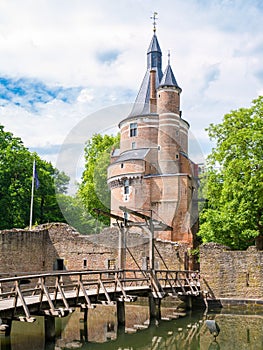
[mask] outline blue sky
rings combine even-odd
[[[168,49],[171,53],[171,63],[177,82],[183,90],[181,97],[183,116],[191,125],[191,132],[198,141],[203,153],[207,154],[211,149],[211,144],[204,129],[211,123],[217,123],[221,121],[224,114],[233,109],[249,106],[252,99],[263,93],[263,4],[261,0],[161,0],[96,0],[37,0],[0,0],[0,123],[9,131],[22,138],[24,144],[32,150],[36,150],[44,158],[56,164],[61,144],[65,143],[68,136],[82,124],[83,119],[90,118],[90,122],[85,124],[82,140],[92,132],[99,132],[114,128],[118,121],[116,115],[111,115],[105,109],[102,115],[94,117],[93,113],[101,109],[115,105],[133,103],[145,73],[146,63],[146,54],[152,35],[151,16],[154,10],[158,12],[157,35],[163,54],[163,65],[165,69]]]

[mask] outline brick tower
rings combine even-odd
[[[181,242],[186,242],[193,247],[197,221],[197,183],[194,171],[196,166],[188,157],[188,135],[189,125],[187,121],[183,119],[180,109],[180,95],[182,91],[177,83],[170,64],[170,53],[166,69],[162,73],[162,54],[154,28],[154,33],[147,54],[147,69],[138,94],[130,114],[119,123],[121,137],[120,144],[120,149],[113,151],[110,165],[108,169],[108,183],[111,190],[111,211],[115,214],[120,215],[124,214],[118,207],[123,206],[137,211],[141,211],[148,215],[152,212],[153,218],[161,221],[172,227],[173,231],[164,231],[159,233],[160,238]]]

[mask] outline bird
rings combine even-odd
[[[215,338],[219,335],[220,331],[220,328],[218,324],[217,324],[215,320],[206,320],[205,323],[210,332],[214,337],[215,341],[217,339]]]

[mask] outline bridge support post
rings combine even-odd
[[[11,332],[12,324],[12,320],[11,318],[9,319],[0,319],[1,320],[0,325],[0,334],[7,337],[10,336]]]
[[[150,321],[155,320],[160,320],[161,318],[161,299],[159,298],[154,298],[151,294],[149,297],[149,307]]]
[[[125,305],[124,301],[117,300],[117,322],[118,328],[124,328],[125,326]]]
[[[193,304],[193,300],[191,295],[187,295],[189,296],[186,296],[186,302],[185,300],[186,305],[186,309],[191,310],[192,310],[193,305],[191,304]]]
[[[88,308],[85,308],[80,311],[83,311],[83,323],[80,325],[82,325],[80,331],[80,338],[82,341],[86,341],[87,343],[88,339]]]
[[[50,316],[46,315],[45,314],[44,319],[45,334],[45,338],[47,341],[51,341],[55,339],[55,317]]]
[[[119,263],[118,265],[120,270],[125,269],[126,263],[126,229],[124,225],[122,223],[119,228],[119,240],[118,255],[118,259]]]

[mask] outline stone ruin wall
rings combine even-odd
[[[57,263],[58,259],[63,261],[63,269],[68,270],[86,270],[107,269],[111,260],[111,267],[118,267],[118,231],[114,228],[108,228],[98,235],[85,236],[80,234],[67,224],[54,223],[40,226],[32,231],[17,229],[0,231],[0,274],[2,278],[11,275],[53,271],[58,269]],[[202,289],[208,291],[210,296],[216,299],[263,299],[263,252],[251,247],[246,251],[232,251],[227,247],[214,243],[209,243],[200,246],[200,272],[202,279]],[[187,269],[187,263],[189,250],[187,244],[176,245],[172,242],[157,240],[156,244],[157,248],[169,269],[180,270]],[[147,235],[129,232],[128,245],[130,250],[141,269],[146,267],[149,246]],[[126,256],[126,267],[130,269],[139,269],[130,255],[127,251]],[[156,269],[165,269],[164,263],[156,251]]]
[[[67,224],[54,223],[42,225],[31,231],[17,229],[0,231],[0,273],[1,277],[16,274],[52,271],[58,269],[57,260],[63,260],[64,270],[82,270],[83,268],[91,270],[102,269],[108,269],[110,259],[116,268],[118,265],[118,232],[116,228],[108,228],[102,234],[89,236],[80,234]],[[187,256],[187,244],[181,244],[175,247],[174,243],[157,240],[156,245],[158,250],[170,269],[184,269]],[[149,248],[147,235],[142,239],[138,233],[133,239],[131,234],[130,241],[128,240],[129,249],[140,267],[145,267]],[[139,269],[131,256],[127,251],[126,256],[126,266],[130,269]],[[164,263],[156,251],[156,268],[165,269]]]
[[[203,280],[202,285],[203,290],[209,291],[211,297],[218,299],[224,298],[229,299],[241,299],[245,300],[252,299],[263,299],[263,251],[259,251],[253,246],[249,247],[246,251],[231,251],[228,247],[215,243],[208,243],[202,245],[200,248],[200,273]]]

